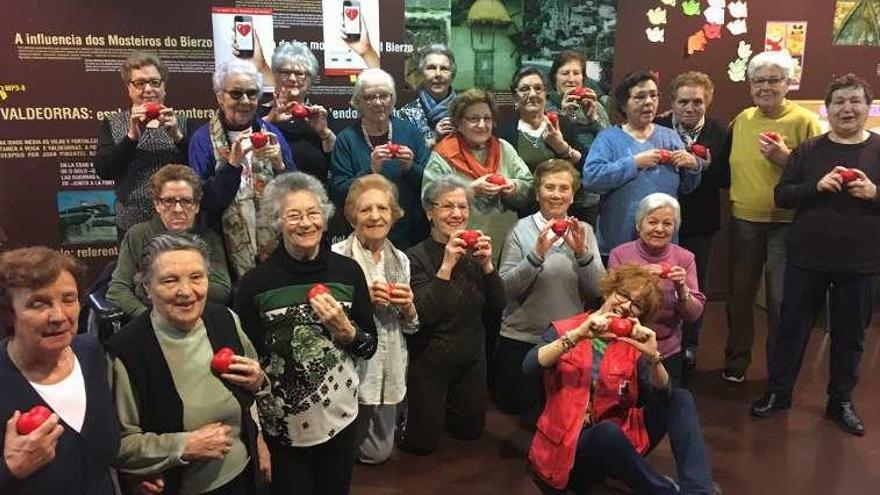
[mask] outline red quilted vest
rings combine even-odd
[[[555,367],[546,369],[544,373],[544,385],[547,398],[544,409],[537,423],[537,430],[530,449],[529,458],[537,474],[553,488],[563,489],[567,486],[570,472],[573,466],[578,439],[582,429],[585,412],[590,399],[590,388],[593,355],[591,342],[586,339],[570,351],[561,356]],[[649,445],[649,440],[641,407],[637,407],[638,392],[638,378],[637,363],[640,353],[635,347],[624,342],[609,342],[601,362],[599,375],[594,388],[593,409],[593,422],[610,421],[618,425],[637,451],[644,455]],[[588,317],[590,313],[583,313],[566,319],[553,322],[552,326],[559,336],[578,326]]]

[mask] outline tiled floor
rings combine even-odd
[[[829,346],[823,330],[815,330],[805,357],[792,410],[777,417],[760,420],[748,416],[749,403],[763,391],[766,374],[763,348],[764,330],[760,328],[753,365],[743,385],[729,385],[719,379],[726,330],[723,303],[710,303],[706,312],[704,339],[699,355],[699,366],[692,387],[696,397],[705,439],[709,447],[714,476],[727,495],[755,494],[760,495],[880,495],[880,360],[879,317],[869,330],[861,368],[861,381],[856,394],[856,405],[866,423],[868,434],[860,438],[844,433],[823,417]],[[446,439],[434,455],[420,458],[396,451],[391,460],[382,466],[356,466],[352,491],[356,495],[416,494],[421,495],[495,494],[514,495],[539,493],[526,474],[524,461],[531,436],[515,419],[492,410],[487,419],[487,430],[481,441],[463,442]],[[665,441],[648,459],[664,473],[674,476],[674,462]]]

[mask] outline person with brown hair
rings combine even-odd
[[[210,282],[208,297],[213,302],[224,305],[230,301],[231,283],[223,244],[219,235],[215,231],[195,226],[202,196],[202,186],[199,176],[187,165],[171,164],[160,169],[151,176],[148,191],[153,203],[155,213],[152,219],[133,226],[126,234],[121,243],[117,263],[108,286],[107,299],[117,306],[131,319],[148,309],[149,301],[142,287],[134,282],[134,277],[144,249],[151,239],[163,233],[180,233],[187,232],[199,235],[209,245],[211,266],[209,278]]]
[[[114,495],[115,491],[110,470],[119,447],[119,427],[105,373],[105,358],[100,344],[90,335],[78,335],[79,290],[86,270],[75,259],[46,247],[28,247],[0,253],[0,334],[10,334],[0,344],[0,437],[3,443],[0,461],[0,492],[6,495],[41,494]]]
[[[523,369],[530,376],[543,378],[546,401],[529,454],[530,462],[544,493],[564,493],[567,488],[585,494],[591,486],[612,478],[623,482],[636,493],[665,494],[690,493],[710,494],[713,489],[706,447],[703,441],[693,397],[686,389],[670,389],[668,374],[663,364],[654,331],[641,323],[651,321],[660,308],[661,293],[657,277],[644,266],[623,265],[609,271],[599,286],[606,300],[597,311],[578,314],[552,323],[544,335],[543,342],[532,349],[523,361]],[[657,472],[643,457],[667,435],[676,461],[680,487]]]
[[[164,106],[169,72],[164,64],[156,55],[144,52],[133,52],[124,62],[120,72],[132,107],[114,114],[100,123],[94,167],[98,177],[115,182],[116,202],[116,221],[119,239],[133,225],[149,219],[153,212],[150,199],[146,193],[146,186],[150,176],[161,167],[168,163],[188,163],[188,138],[186,117],[175,113],[173,108]]]

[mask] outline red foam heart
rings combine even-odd
[[[229,347],[223,347],[215,353],[211,361],[211,367],[217,374],[229,373],[229,368],[232,363],[235,354],[234,350]]]
[[[387,143],[387,148],[392,157],[396,157],[400,152],[400,150],[401,146],[399,144],[395,143]]]
[[[238,24],[236,30],[237,28],[237,30],[241,36],[247,36],[251,31],[251,25],[247,24]]]
[[[617,316],[611,318],[607,325],[606,330],[620,337],[628,337],[631,335],[633,326],[632,321]]]
[[[690,147],[690,151],[695,155],[700,158],[704,160],[708,158],[708,148],[701,144],[697,143],[693,143]]]
[[[479,232],[475,230],[467,230],[460,233],[458,237],[463,240],[465,244],[465,248],[469,250],[474,250],[480,236]]]
[[[853,181],[857,180],[859,178],[857,173],[852,169],[848,169],[839,173],[840,176],[843,183],[846,184]]]
[[[329,288],[323,284],[319,283],[315,283],[309,290],[307,294],[307,299],[311,300],[315,297],[321,294],[330,294],[331,292]]]
[[[250,140],[252,145],[254,149],[259,149],[265,146],[269,141],[269,135],[263,132],[255,132],[250,135]]]
[[[660,155],[659,158],[659,163],[670,163],[672,160],[672,155],[670,151],[665,149],[660,149],[662,150],[659,150]]]
[[[346,10],[345,8],[345,15],[352,21],[356,19],[358,15],[358,9],[351,8],[347,8]]]
[[[51,410],[41,405],[37,405],[26,412],[20,415],[16,423],[16,429],[20,435],[26,435],[37,429],[41,425],[50,417],[52,413]]]
[[[305,106],[297,102],[293,102],[291,109],[291,113],[294,118],[299,119],[304,119],[308,118],[309,114],[309,109]]]
[[[563,236],[569,228],[569,223],[567,219],[563,218],[559,218],[552,221],[551,230],[558,236]]]
[[[486,178],[486,182],[494,185],[503,186],[507,184],[507,182],[504,176],[499,174],[491,174]]]
[[[552,126],[556,127],[558,124],[558,114],[552,111],[547,113],[547,117],[548,121]]]
[[[579,87],[574,88],[570,94],[570,96],[580,99],[588,95],[588,91],[585,87],[581,86],[577,86]]]
[[[666,262],[661,262],[660,265],[660,271],[661,269],[659,276],[662,280],[668,278],[671,270],[672,266],[670,263]]]
[[[765,131],[760,135],[766,139],[777,142],[781,140],[781,135],[775,132],[771,131]]]
[[[149,102],[144,105],[145,114],[148,120],[155,120],[159,118],[162,109],[162,105],[158,103],[154,102]]]

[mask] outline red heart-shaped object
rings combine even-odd
[[[351,20],[353,20],[357,18],[358,14],[358,10],[353,8],[348,8],[346,9],[345,10],[345,15]]]
[[[391,282],[388,282],[386,291],[387,290],[389,297],[392,297],[394,291],[396,287],[395,283]]]
[[[388,143],[387,145],[387,149],[389,152],[392,158],[397,156],[399,154],[401,146],[399,144],[395,143]]]
[[[771,131],[766,131],[762,133],[761,132],[761,136],[768,140],[774,141],[777,142],[781,140],[781,135],[775,132]]]
[[[26,412],[20,415],[16,423],[16,428],[19,435],[26,435],[37,429],[41,425],[50,417],[52,413],[51,410],[46,407],[41,405],[36,405]]]
[[[570,96],[580,99],[588,95],[588,91],[585,87],[581,86],[578,86],[571,91]]]
[[[567,219],[563,218],[558,218],[553,220],[551,226],[551,230],[558,236],[563,236],[568,229],[570,225]]]
[[[463,240],[465,244],[465,248],[469,250],[474,250],[480,236],[479,232],[475,230],[466,230],[461,232],[458,237]]]
[[[263,132],[253,132],[250,136],[250,140],[252,145],[254,149],[259,149],[263,147],[268,144],[269,140],[269,135]]]
[[[223,347],[216,351],[211,361],[211,367],[217,374],[229,373],[229,368],[232,363],[235,354],[234,350],[229,347]]]
[[[494,185],[503,186],[507,184],[505,177],[499,174],[491,174],[486,178],[486,182]]]
[[[659,163],[671,163],[672,159],[672,155],[670,151],[665,149],[660,149],[659,152]]]
[[[155,120],[159,118],[161,113],[162,105],[158,103],[154,102],[149,102],[144,105],[145,116],[146,116],[148,120]]]
[[[606,331],[613,333],[619,337],[628,337],[631,335],[633,326],[632,321],[621,317],[614,316],[610,318],[606,328]]]
[[[291,109],[291,113],[294,118],[299,119],[305,119],[309,117],[309,111],[308,107],[297,102],[293,102]]]
[[[320,283],[314,283],[307,293],[307,299],[311,300],[320,294],[330,294],[331,292],[329,288],[325,285]]]
[[[661,279],[665,279],[669,277],[670,272],[673,266],[669,263],[664,261],[660,263],[660,271],[661,269],[659,276]]]
[[[690,151],[696,156],[704,160],[708,158],[708,148],[704,145],[697,143],[693,143],[690,147]]]
[[[843,183],[845,184],[856,180],[859,178],[858,174],[852,169],[848,169],[839,173],[839,174]]]
[[[241,36],[247,36],[251,31],[251,25],[249,24],[238,24],[236,30],[237,28],[237,30]]]
[[[547,113],[547,119],[550,124],[555,127],[558,125],[558,118],[559,118],[557,113],[552,111]]]

